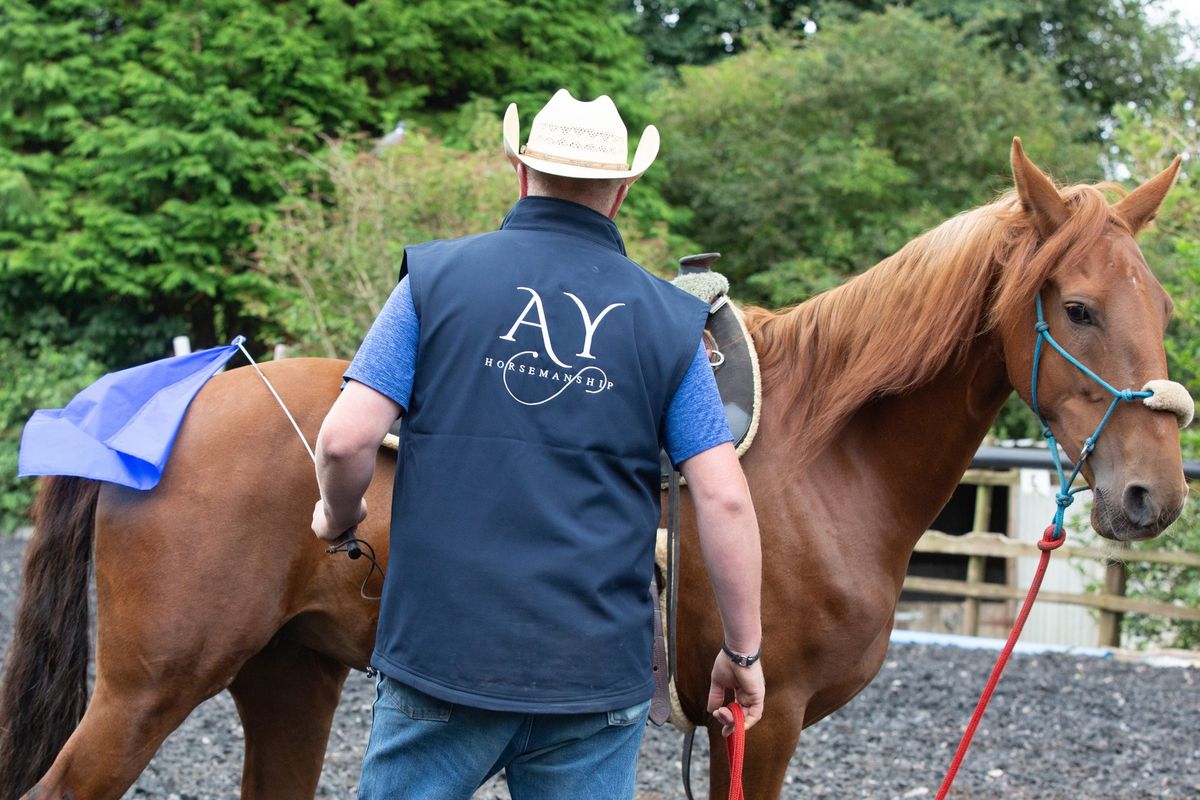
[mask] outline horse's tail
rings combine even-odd
[[[87,674],[89,651],[89,578],[96,507],[100,483],[82,478],[53,476],[44,481],[33,509],[36,532],[29,544],[24,564],[24,584],[0,691],[0,800],[17,800],[47,771],[82,716],[88,699]]]

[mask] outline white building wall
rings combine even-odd
[[[1051,603],[1039,600],[1035,604],[1021,636],[1021,642],[1093,647],[1098,644],[1098,619],[1085,607]],[[1019,540],[1033,542],[1040,540],[1044,530],[1052,521],[1056,508],[1055,497],[1057,478],[1045,470],[1019,470],[1020,482],[1014,495],[1013,512],[1010,518],[1012,537]],[[1081,559],[1071,561],[1056,554],[1051,557],[1041,590],[1083,593],[1089,583],[1103,582],[1104,566],[1099,562]],[[1018,588],[1027,589],[1035,574],[1038,562],[1037,558],[1021,558],[1016,560],[1015,580]],[[1077,493],[1075,502],[1067,511],[1068,521],[1084,512],[1091,497],[1090,491]],[[1072,537],[1068,529],[1068,545]],[[1017,601],[1017,611],[1022,601]]]

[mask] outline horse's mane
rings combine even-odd
[[[1120,189],[1105,184],[1074,186],[1059,190],[1071,216],[1044,243],[1013,191],[991,203],[959,214],[915,239],[876,266],[841,285],[787,310],[746,309],[746,320],[758,350],[764,381],[787,404],[790,426],[795,433],[796,456],[802,464],[819,454],[858,409],[874,398],[906,392],[925,384],[948,365],[960,365],[975,337],[1031,314],[1036,293],[1056,269],[1079,261],[1111,221],[1129,230],[1112,210],[1102,190]]]

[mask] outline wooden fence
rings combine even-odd
[[[989,557],[1008,559],[1039,558],[1041,553],[1035,542],[1015,540],[1005,535],[986,531],[991,513],[993,489],[997,486],[1017,487],[1018,475],[1016,471],[969,470],[960,482],[977,486],[973,532],[957,536],[929,530],[919,541],[914,552],[966,556],[968,560],[966,581],[914,576],[905,577],[904,589],[916,592],[965,597],[960,634],[978,635],[980,603],[984,600],[1018,601],[1024,598],[1028,587],[984,582],[985,559]],[[1053,559],[1087,559],[1105,563],[1104,587],[1100,593],[1039,592],[1038,601],[1091,607],[1100,610],[1099,645],[1117,647],[1120,643],[1121,616],[1128,612],[1175,619],[1200,621],[1200,609],[1185,606],[1125,597],[1125,562],[1170,564],[1200,569],[1200,554],[1176,552],[1140,551],[1115,542],[1103,547],[1072,546],[1068,543],[1054,552]]]

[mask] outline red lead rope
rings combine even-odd
[[[738,702],[732,702],[726,707],[732,712],[734,719],[734,729],[728,737],[726,743],[729,763],[730,783],[730,789],[729,800],[744,800],[742,774],[743,770],[745,737],[744,714]]]
[[[1040,588],[1052,551],[1062,545],[1066,538],[1065,533],[1055,539],[1056,525],[1049,525],[1037,545],[1042,552],[1037,570],[1007,641],[996,663],[965,731],[949,768],[936,796],[936,800],[944,800],[948,794],[975,732],[1019,637]]]
[[[1038,567],[1023,604],[1012,629],[959,744],[954,757],[936,796],[936,800],[945,800],[1003,671],[1019,638],[1038,593],[1048,565],[1051,553],[1065,542],[1065,534],[1055,538],[1056,525],[1049,525],[1037,545],[1042,552]],[[734,728],[726,741],[729,762],[730,784],[729,800],[744,800],[742,780],[745,738],[744,715],[740,706],[735,701],[727,705],[734,718]]]

